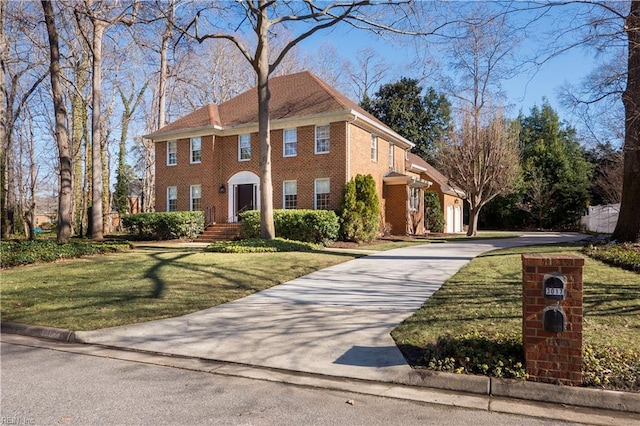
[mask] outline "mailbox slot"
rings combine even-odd
[[[553,272],[555,273],[545,274],[543,278],[543,294],[544,298],[548,299],[557,300],[563,300],[566,295],[566,287],[567,279],[565,275],[557,272]]]
[[[557,333],[565,331],[566,315],[561,307],[552,306],[544,309],[543,312],[543,327],[545,331],[555,332]]]

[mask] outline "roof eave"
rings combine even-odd
[[[357,120],[361,120],[379,131],[384,135],[390,138],[392,142],[393,142],[405,149],[411,149],[416,145],[394,131],[388,127],[380,124],[359,112],[354,110],[349,111],[355,116]]]
[[[183,137],[204,136],[212,133],[212,131],[221,131],[223,128],[217,125],[207,125],[205,126],[200,126],[178,129],[161,132],[156,132],[142,136],[142,138],[154,141],[162,141],[176,139]]]

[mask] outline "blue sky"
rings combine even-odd
[[[560,112],[561,117],[569,118],[570,112],[562,109],[558,95],[559,88],[566,82],[577,84],[594,68],[596,62],[592,53],[580,48],[574,48],[546,62],[541,66],[502,82],[502,87],[507,96],[507,104],[511,104],[510,115],[515,116],[521,110],[526,114],[535,104],[540,105],[544,96],[555,110]],[[353,58],[358,51],[368,47],[373,47],[393,65],[385,83],[395,81],[402,77],[422,78],[422,71],[410,63],[415,60],[415,49],[362,30],[354,30],[350,26],[342,24],[328,31],[321,32],[303,42],[300,46],[304,53],[321,52],[323,44],[330,43],[343,58]],[[522,45],[522,52],[531,52],[546,46],[538,46],[534,42],[525,40]],[[436,81],[431,82],[427,79],[424,83],[425,86],[436,85]],[[539,31],[549,30],[544,25]]]
[[[508,103],[512,104],[514,114],[521,110],[526,114],[533,105],[541,105],[543,96],[547,98],[550,104],[557,110],[562,110],[558,97],[558,91],[561,85],[567,82],[576,83],[588,74],[594,66],[595,62],[592,56],[581,49],[574,49],[548,61],[539,67],[532,71],[502,82],[503,88],[507,95]],[[318,36],[307,41],[301,46],[304,51],[315,51],[327,42],[331,43],[343,58],[352,58],[360,50],[367,47],[374,47],[394,65],[387,78],[387,82],[394,81],[404,76],[409,77],[419,77],[421,71],[411,66],[414,56],[413,49],[383,39],[362,31],[355,31],[341,28]],[[427,81],[426,85],[432,84]]]

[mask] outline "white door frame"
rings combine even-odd
[[[239,221],[235,211],[236,199],[235,201],[236,188],[238,185],[249,184],[253,184],[255,192],[255,207],[258,211],[260,208],[260,179],[255,173],[248,171],[242,171],[233,175],[227,182],[228,204],[228,222],[233,223]]]

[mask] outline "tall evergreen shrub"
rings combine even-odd
[[[340,208],[341,238],[346,241],[365,242],[373,240],[376,236],[379,229],[380,215],[379,200],[376,189],[375,181],[371,175],[358,175],[351,179],[345,186],[343,190],[343,197]]]
[[[444,228],[444,216],[440,201],[437,193],[433,191],[426,191],[424,195],[424,206],[425,228],[432,232],[439,233],[443,232]]]

